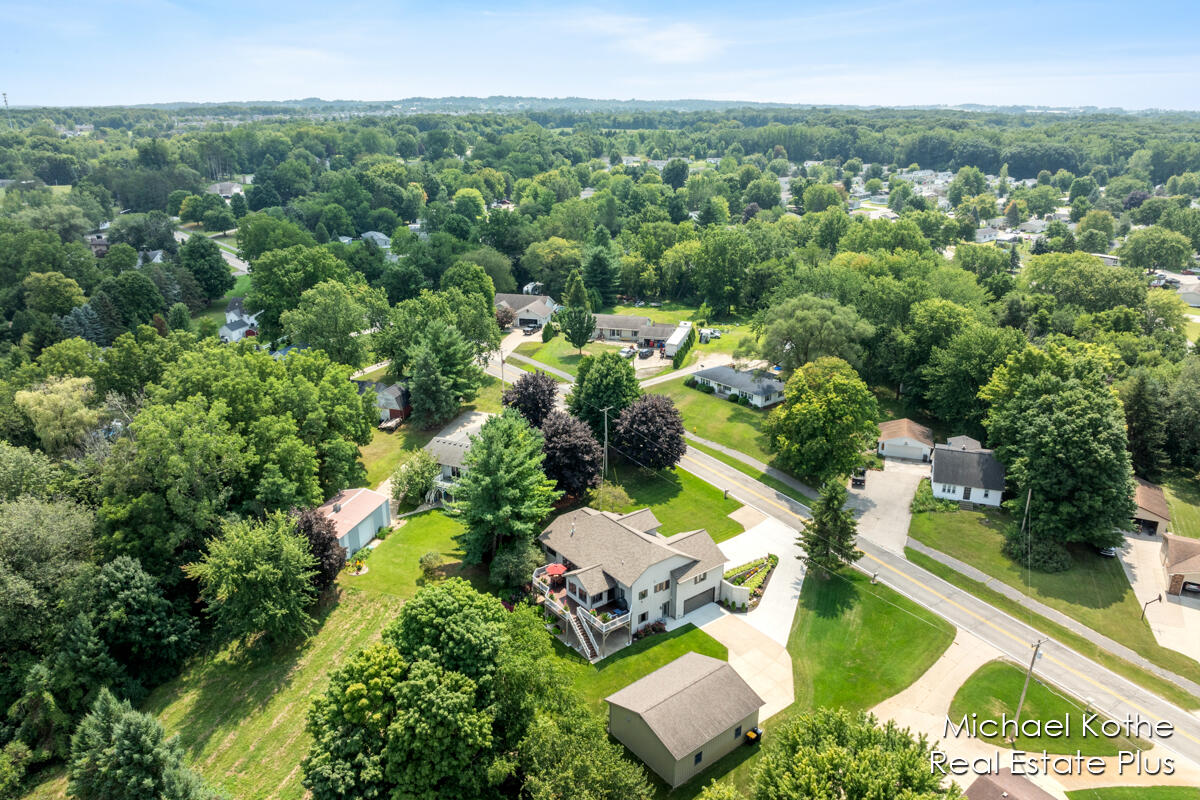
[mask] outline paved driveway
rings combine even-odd
[[[731,569],[771,553],[779,556],[779,562],[757,607],[741,617],[749,624],[783,646],[787,643],[800,593],[804,575],[803,563],[796,557],[800,552],[795,542],[798,532],[773,518],[768,517],[748,530],[717,545],[728,559],[727,566]]]
[[[866,488],[849,490],[848,503],[858,519],[859,537],[897,554],[903,555],[911,517],[910,506],[920,480],[929,475],[930,465],[885,458],[883,471],[868,470]]]
[[[794,697],[792,665],[790,656],[783,646],[745,621],[744,615],[725,614],[701,627],[704,631],[727,647],[729,664],[759,695],[765,703],[760,713],[760,720],[765,720],[792,704]]]
[[[1166,593],[1166,579],[1160,558],[1162,538],[1131,533],[1126,535],[1126,543],[1119,551],[1123,567],[1129,579],[1138,602],[1144,604],[1160,595],[1163,600],[1150,603],[1146,608],[1146,618],[1159,644],[1200,661],[1200,598],[1185,596],[1173,596]]]

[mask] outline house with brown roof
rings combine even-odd
[[[1135,498],[1137,508],[1135,512],[1133,521],[1138,527],[1141,533],[1152,536],[1167,531],[1170,520],[1170,512],[1165,495],[1161,487],[1136,477]]]
[[[390,525],[392,519],[389,499],[384,495],[367,488],[341,490],[317,510],[333,522],[337,535],[339,544],[345,547],[349,556],[366,546],[381,529]]]
[[[584,508],[557,517],[538,538],[548,562],[533,572],[533,585],[545,607],[561,619],[590,659],[598,658],[610,644],[624,645],[632,641],[632,633],[660,620],[676,619],[719,599],[726,558],[708,533],[702,529],[665,537],[658,532],[660,524],[649,508],[623,514]]]
[[[1164,533],[1160,554],[1166,579],[1167,592],[1171,595],[1179,595],[1183,592],[1200,593],[1200,540]]]
[[[763,700],[727,662],[693,652],[689,652],[606,698],[609,708],[608,731],[673,788],[679,786],[745,742],[746,733],[757,727]]]
[[[967,800],[1054,800],[1054,796],[1039,787],[1026,777],[1015,775],[1009,769],[1003,769],[992,775],[982,775],[976,779],[966,791],[965,796]]]
[[[934,446],[934,440],[930,429],[907,418],[902,418],[878,423],[879,433],[877,444],[877,452],[882,457],[897,458],[929,462]]]

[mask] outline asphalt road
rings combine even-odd
[[[1200,764],[1200,719],[1123,678],[1052,639],[1045,640],[1034,672],[1042,679],[1089,703],[1092,709],[1112,719],[1139,718],[1153,722],[1168,721],[1176,730],[1170,738],[1153,740],[1164,751],[1170,751]],[[856,566],[877,580],[993,646],[1020,664],[1029,662],[1033,642],[1042,635],[1034,629],[883,548],[860,538],[859,547],[865,554]],[[798,530],[809,509],[704,453],[689,449],[680,466],[719,488],[727,489],[739,500]]]

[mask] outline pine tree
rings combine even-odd
[[[509,408],[485,423],[466,456],[462,475],[455,484],[453,509],[467,528],[461,539],[464,550],[464,561],[471,564],[490,563],[500,548],[511,543],[531,543],[552,509],[552,505],[561,495],[544,471],[543,436],[514,409]]]
[[[248,207],[243,193],[234,193],[230,201],[230,208],[234,218],[239,220],[248,214]]]
[[[586,307],[590,310],[588,294],[581,272],[575,268],[568,278],[563,294],[563,305],[567,307]]]
[[[453,416],[461,402],[468,402],[474,398],[482,382],[483,373],[476,362],[470,345],[456,328],[441,320],[435,320],[426,326],[414,348],[409,373],[409,389],[412,400],[414,423],[420,425],[430,425]]]
[[[324,244],[329,242],[330,238],[329,232],[323,222],[318,222],[314,231],[314,235],[315,241],[319,244]]]
[[[855,549],[857,524],[851,511],[844,508],[847,492],[846,487],[836,480],[829,480],[822,489],[819,500],[812,508],[812,518],[804,522],[804,528],[796,542],[805,551],[798,558],[803,561],[807,570],[816,570],[821,577],[827,578],[841,567],[857,561],[863,554]]]
[[[617,262],[610,243],[606,241],[602,244],[594,244],[585,255],[583,274],[583,280],[588,289],[599,293],[602,307],[610,307],[615,303],[619,286],[619,271]],[[607,236],[607,230],[598,226],[595,240],[604,240]]]

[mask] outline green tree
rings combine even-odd
[[[100,420],[102,413],[91,405],[95,394],[94,384],[90,378],[62,378],[52,377],[44,383],[31,389],[16,392],[12,402],[30,421],[43,449],[50,455],[60,455],[69,451],[81,443],[85,435],[96,427]]]
[[[237,239],[240,258],[253,263],[266,252],[285,249],[296,246],[313,247],[316,243],[311,234],[290,220],[277,218],[265,213],[250,213],[238,221]]]
[[[562,310],[556,317],[556,321],[568,342],[573,346],[577,347],[578,352],[582,355],[582,349],[592,337],[596,329],[596,317],[584,306],[571,306]]]
[[[753,244],[743,228],[714,228],[705,232],[694,258],[691,272],[692,281],[701,299],[712,308],[713,314],[718,319],[727,317],[741,294],[747,271],[756,260]]]
[[[172,305],[167,314],[166,321],[169,328],[174,331],[180,331],[191,332],[194,326],[193,325],[190,312],[187,306],[181,302],[177,302]]]
[[[322,248],[296,246],[283,250],[275,250],[265,253],[255,261],[251,277],[251,288],[245,299],[247,310],[260,314],[258,321],[263,335],[270,339],[278,338],[282,332],[280,320],[283,312],[297,307],[304,292],[323,282],[330,281],[346,282],[349,273],[346,264]]]
[[[955,800],[962,792],[953,783],[943,787],[941,775],[929,769],[931,749],[924,736],[915,737],[890,721],[881,727],[873,715],[842,709],[818,709],[801,715],[776,728],[754,772],[752,797],[756,800],[874,800],[878,798],[904,798],[908,800]]]
[[[26,307],[31,310],[47,314],[58,315],[66,314],[73,308],[83,305],[86,299],[82,290],[76,281],[58,272],[31,272],[22,283]]]
[[[1132,468],[1137,475],[1147,480],[1156,481],[1160,479],[1167,462],[1167,388],[1157,376],[1144,366],[1133,371],[1126,380],[1119,385],[1118,392],[1124,412]]]
[[[772,448],[784,468],[796,474],[823,482],[846,474],[861,461],[861,452],[870,447],[877,434],[878,409],[874,396],[849,364],[839,358],[823,357],[799,367],[785,383],[784,402],[771,412],[764,426]]]
[[[126,270],[134,268],[138,262],[138,253],[131,245],[119,241],[110,246],[101,263],[107,272],[114,276]]]
[[[610,307],[615,303],[619,285],[619,267],[615,256],[608,245],[590,247],[584,256],[583,269],[583,281],[589,291],[594,290],[599,294],[602,306]]]
[[[759,334],[755,340],[746,339],[739,352],[752,352],[771,363],[780,365],[786,376],[804,364],[821,357],[837,357],[854,364],[859,363],[862,353],[861,343],[873,336],[874,326],[859,317],[853,308],[841,305],[834,300],[808,295],[801,295],[771,305],[756,315],[752,328]]]
[[[812,507],[812,517],[803,522],[803,530],[797,539],[797,544],[804,552],[796,557],[803,562],[807,571],[815,571],[822,579],[827,580],[844,565],[849,565],[861,558],[862,553],[855,548],[857,525],[851,510],[844,507],[848,492],[840,480],[835,479],[826,482],[821,491],[819,499]]]
[[[1009,356],[1023,349],[1026,343],[1024,335],[1014,328],[972,325],[957,333],[946,344],[934,346],[923,372],[929,409],[940,419],[957,423],[977,426],[981,424],[984,408],[978,397],[979,390],[987,383],[995,369],[1005,363]]]
[[[22,496],[26,496],[43,498],[51,492],[63,475],[54,462],[43,453],[0,441],[0,503],[11,502]]]
[[[478,189],[468,187],[459,189],[454,195],[453,200],[454,211],[473,222],[483,217],[485,212],[485,204],[483,196]]]
[[[513,542],[531,542],[552,509],[552,503],[561,496],[543,470],[543,434],[530,426],[515,409],[506,409],[501,415],[491,418],[486,422],[466,455],[462,475],[455,483],[452,509],[460,515],[466,529],[462,537],[466,563],[490,563],[501,546]]]
[[[1139,269],[1159,268],[1178,271],[1190,263],[1193,250],[1190,240],[1185,236],[1175,231],[1154,225],[1149,227],[1131,232],[1124,243],[1118,250],[1123,265]]]
[[[204,786],[201,780],[185,766],[182,747],[176,737],[167,738],[163,728],[152,715],[135,711],[127,701],[119,701],[106,689],[101,691],[89,714],[84,717],[72,739],[70,760],[68,771],[70,796],[82,800],[216,800],[220,795]]]
[[[482,384],[484,375],[477,363],[469,345],[456,328],[441,320],[432,320],[417,339],[412,355],[409,388],[413,409],[412,420],[414,425],[427,427],[450,418],[456,413],[461,403],[472,401]],[[399,372],[395,361],[392,370]]]
[[[1192,471],[1200,470],[1200,359],[1190,356],[1183,361],[1179,374],[1170,386],[1167,402],[1168,413],[1167,428],[1167,441],[1172,463]],[[0,468],[4,464],[0,458]]]
[[[459,260],[449,267],[441,278],[440,285],[443,290],[457,288],[467,295],[473,293],[484,298],[490,308],[494,303],[496,291],[492,280],[482,266],[470,261]]]
[[[243,193],[238,192],[233,194],[230,200],[230,210],[235,220],[240,220],[248,214],[249,210]]]
[[[1033,291],[1053,295],[1061,304],[1077,306],[1087,312],[1102,312],[1118,306],[1137,308],[1144,304],[1147,290],[1144,280],[1135,270],[1109,268],[1097,257],[1082,253],[1049,253],[1031,257],[1020,277],[1021,284]]]
[[[223,524],[220,536],[209,541],[203,559],[184,566],[185,574],[199,583],[201,597],[206,605],[206,611],[226,633],[243,640],[262,633],[269,641],[282,641],[309,634],[314,623],[309,611],[316,594],[312,583],[318,561],[309,550],[308,542],[297,533],[293,520],[284,512],[275,512],[261,522],[240,520]]]
[[[569,797],[575,800],[650,800],[654,794],[642,768],[626,757],[622,747],[609,741],[604,725],[592,714],[578,707],[564,714],[543,714],[538,716],[518,748],[522,770],[524,774],[523,795],[533,800],[558,800]]]
[[[597,356],[585,356],[579,363],[575,382],[567,399],[567,407],[571,414],[587,423],[598,438],[603,438],[606,408],[609,421],[613,420],[641,394],[633,365],[612,349],[606,349]]]
[[[210,302],[224,296],[233,288],[235,281],[228,263],[224,260],[219,247],[211,238],[198,234],[193,234],[180,248],[178,256],[179,264],[190,272],[199,284]]]
[[[369,288],[362,283],[349,286],[337,280],[326,280],[305,291],[301,296],[297,308],[282,312],[279,320],[282,331],[293,343],[303,343],[327,353],[333,361],[355,367],[363,366],[367,358],[367,340],[362,334],[380,323],[386,316],[388,305],[382,290]]]
[[[567,307],[580,307],[591,310],[589,303],[588,292],[583,280],[580,270],[573,270],[567,280],[562,297],[562,304]]]
[[[689,176],[689,168],[687,162],[678,158],[673,158],[664,166],[661,174],[663,182],[674,189],[678,189],[684,186]]]
[[[803,209],[805,214],[825,211],[826,209],[839,207],[843,205],[842,196],[832,184],[813,184],[805,189],[803,195]]]
[[[441,467],[429,452],[423,448],[414,451],[410,457],[393,472],[391,483],[392,498],[398,503],[420,504],[434,487],[436,478],[441,472]]]

